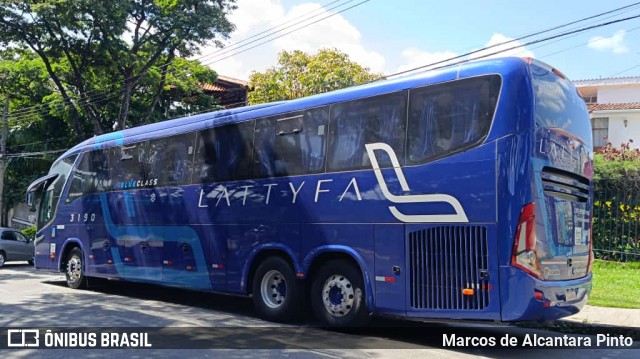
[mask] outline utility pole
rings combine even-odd
[[[5,99],[3,115],[2,124],[2,136],[0,140],[0,225],[4,227],[6,224],[4,210],[4,185],[6,162],[6,142],[8,134],[8,120],[9,104],[10,100],[9,95],[6,91],[5,94]]]

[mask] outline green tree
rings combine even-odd
[[[335,49],[322,49],[318,52],[311,55],[298,50],[290,52],[284,51],[278,55],[278,64],[261,73],[253,72],[250,78],[249,85],[253,90],[248,94],[250,104],[255,104],[274,101],[293,99],[326,92],[373,81],[382,77],[383,75],[372,73],[369,69],[351,61],[347,55]]]
[[[41,101],[55,92],[55,86],[50,80],[44,64],[36,54],[30,51],[22,51],[14,49],[6,49],[0,52],[0,98],[4,104],[5,98],[9,98],[9,113],[18,113],[13,117],[9,117],[9,135],[7,139],[7,149],[5,178],[3,195],[4,207],[3,217],[8,209],[24,199],[24,192],[31,181],[47,172],[53,160],[57,157],[60,153],[48,153],[35,155],[25,155],[25,153],[46,152],[67,148],[71,145],[73,139],[68,136],[68,128],[62,118],[51,115],[49,109],[56,104]],[[38,111],[30,111],[28,116],[22,115],[26,109],[32,109],[36,107]]]
[[[106,1],[84,0],[51,0],[39,2],[8,2],[0,8],[0,45],[11,48],[16,46],[33,51],[41,60],[56,90],[44,100],[64,104],[63,110],[51,113],[66,120],[78,138],[87,138],[91,133],[99,134],[112,127],[115,119],[120,129],[152,120],[154,109],[166,92],[168,80],[174,70],[180,72],[174,64],[175,58],[186,58],[195,54],[202,45],[209,43],[221,46],[220,40],[227,37],[234,27],[227,19],[228,13],[235,8],[235,0],[116,0]],[[204,76],[192,76],[193,81],[215,78],[216,73],[200,65],[192,64],[183,68]],[[137,120],[131,120],[129,113],[134,109]]]

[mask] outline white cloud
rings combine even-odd
[[[588,47],[600,51],[612,50],[613,53],[618,54],[622,54],[627,52],[630,50],[624,42],[624,38],[626,33],[625,30],[619,30],[610,37],[606,37],[600,36],[593,37],[589,40]]]
[[[425,68],[442,66],[448,64],[455,63],[465,59],[458,58],[448,61],[447,60],[461,55],[451,50],[431,52],[412,47],[406,49],[401,53],[406,62],[397,68],[396,72],[402,72],[427,65],[432,64],[436,64]],[[494,33],[484,47],[496,46],[486,50],[482,50],[467,57],[471,60],[482,58],[491,58],[512,56],[525,57],[534,57],[533,52],[524,47],[522,43],[499,33]]]
[[[470,59],[505,57],[511,56],[522,57],[534,57],[534,53],[524,47],[522,43],[504,35],[499,33],[494,33],[490,39],[485,45],[485,47],[491,47],[490,49],[482,50],[469,56]]]
[[[361,44],[361,33],[340,14],[327,18],[307,27],[295,30],[309,23],[317,21],[331,14],[319,4],[310,2],[297,5],[286,11],[278,0],[238,0],[238,8],[230,16],[230,21],[236,25],[236,30],[231,37],[227,49],[222,50],[227,55],[222,55],[221,49],[207,48],[200,57],[202,62],[209,65],[222,75],[247,80],[252,71],[262,71],[276,64],[278,52],[284,51],[299,50],[314,53],[323,48],[335,48],[349,55],[350,59],[376,72],[384,72],[385,59],[381,54],[367,49]],[[257,40],[267,34],[259,34],[275,27],[280,32],[272,36],[284,36],[249,50],[248,49],[272,37]],[[296,25],[292,24],[310,18]],[[287,29],[283,28],[294,25]]]
[[[385,59],[381,54],[365,49],[361,42],[361,33],[341,15],[335,15],[303,29],[296,31],[291,34],[274,41],[275,48],[279,51],[300,50],[313,53],[322,48],[335,48],[349,55],[351,60],[371,69],[375,72],[380,72],[384,70]],[[303,17],[308,13],[319,14],[311,22],[316,21],[331,14],[325,10],[318,4],[312,3],[305,3],[292,8],[286,16],[286,20],[290,20]]]

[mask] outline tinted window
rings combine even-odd
[[[168,186],[185,184],[191,182],[191,177],[194,153],[195,133],[189,133],[180,135],[148,141],[141,150],[141,163],[145,170],[143,178],[146,181],[152,181],[153,185],[162,186]]]
[[[337,104],[331,107],[331,112],[328,171],[334,171],[369,168],[370,162],[364,144],[382,142],[391,146],[400,160],[404,159],[404,144],[406,121],[406,94],[403,92]],[[382,156],[378,160],[379,164],[384,167],[390,166],[391,162],[387,156]]]
[[[251,178],[253,148],[254,120],[242,123],[226,125],[220,127],[207,129],[199,132],[198,135],[196,155],[195,173],[193,179],[194,182],[204,182],[225,181]]]
[[[564,79],[549,71],[534,64],[530,65],[533,81],[533,85],[535,101],[535,117],[537,126],[545,128],[555,128],[562,129],[578,137],[586,143],[591,144],[592,139],[591,126],[588,113],[584,101],[578,94],[576,89],[568,80]]]
[[[55,214],[59,201],[61,195],[68,176],[71,171],[77,155],[66,157],[54,163],[48,174],[58,174],[58,177],[47,187],[40,210],[39,217],[39,227],[41,227],[52,219]]]
[[[447,155],[470,146],[482,140],[486,135],[490,127],[500,90],[501,78],[495,75],[461,80],[411,90],[410,97],[410,108],[407,138],[407,164],[411,165]]]
[[[111,148],[109,151],[112,173],[112,177],[116,182],[118,188],[126,188],[123,187],[125,183],[136,182],[145,178],[145,168],[143,165],[144,143],[138,143],[125,146]]]
[[[15,232],[11,231],[6,231],[2,233],[2,235],[1,239],[5,240],[9,240],[14,241],[16,240]]]
[[[328,119],[328,108],[319,108],[301,112],[291,113],[279,116],[261,119],[256,121],[254,162],[253,169],[254,177],[268,177],[294,175],[309,173],[317,173],[323,171],[326,141],[326,131]]]

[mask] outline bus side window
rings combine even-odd
[[[299,175],[309,173],[323,172],[326,142],[326,131],[328,119],[328,107],[323,107],[300,112],[289,113],[282,115],[260,119],[256,121],[253,173],[255,177],[273,177]]]
[[[218,161],[217,157],[215,142],[215,132],[213,128],[209,128],[198,132],[197,137],[193,181],[193,183],[210,183],[216,181],[216,165]]]
[[[83,157],[75,171],[67,196],[64,203],[69,203],[82,196],[87,193],[91,193],[92,178],[93,177],[90,171],[89,164],[90,166],[90,152],[86,152],[88,153],[84,153]]]
[[[136,143],[128,145],[114,148],[113,156],[114,162],[120,163],[114,167],[116,168],[116,180],[120,183],[135,182],[143,179],[144,175],[143,167],[140,160],[142,150],[145,144],[143,143]]]
[[[110,171],[109,154],[108,156],[109,150],[105,149],[97,150],[90,152],[90,158],[89,171],[91,176],[91,180],[85,191],[89,193],[112,190],[112,179]]]
[[[251,179],[254,133],[255,121],[248,121],[235,124],[231,124],[199,131],[196,153],[194,181],[198,181],[202,183],[209,183],[217,181],[225,181],[247,179]]]
[[[370,162],[364,145],[371,143],[383,142],[391,146],[402,165],[404,157],[404,144],[406,121],[406,92],[401,92],[332,105],[331,110],[328,171],[352,170],[370,168]],[[391,162],[388,156],[382,154],[378,161],[381,167],[391,167]]]
[[[163,142],[157,146],[152,146],[156,148],[151,159],[157,165],[158,173],[153,173],[148,179],[158,178],[158,185],[162,186],[169,185],[180,185],[190,183],[192,170],[195,134],[194,132],[153,141],[150,142]]]
[[[253,169],[253,175],[255,178],[274,177],[278,175],[275,149],[276,125],[277,117],[269,117],[256,120],[254,140]]]
[[[302,156],[301,161],[301,167],[305,173],[318,173],[323,171],[325,166],[325,161],[327,142],[327,130],[329,118],[329,109],[326,105],[325,107],[312,109],[305,111],[303,118],[303,130],[300,144]]]
[[[467,79],[411,90],[410,99],[410,110],[407,141],[407,164],[412,165],[421,163],[459,151],[478,143],[487,135],[493,117],[501,82],[499,76],[493,75],[476,78]]]

